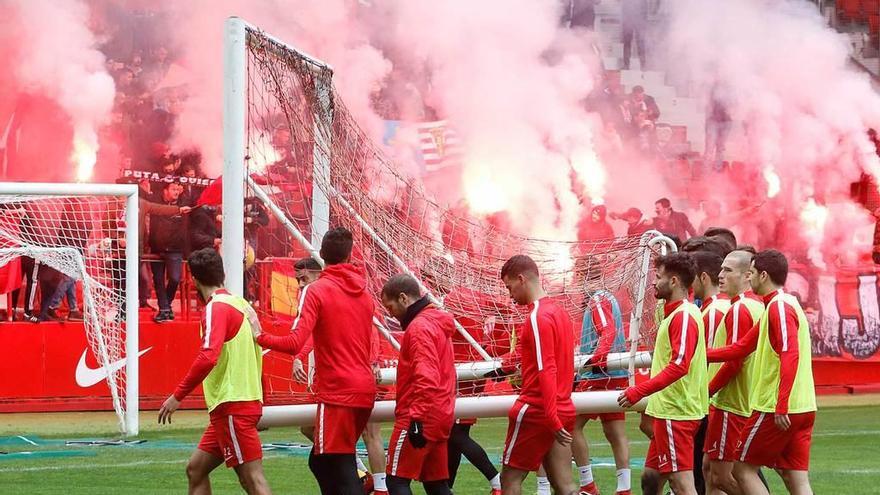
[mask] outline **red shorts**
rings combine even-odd
[[[260,439],[256,427],[261,417],[260,415],[237,415],[211,414],[210,423],[203,435],[197,447],[198,449],[223,459],[229,468],[262,458],[262,449]]]
[[[815,412],[788,415],[792,425],[785,431],[778,429],[775,423],[775,415],[771,413],[753,412],[752,416],[748,419],[743,429],[739,444],[736,449],[735,454],[738,460],[754,465],[765,466],[778,469],[807,471],[809,467],[810,448],[812,434],[815,418]]]
[[[743,428],[749,418],[710,406],[708,418],[708,425],[703,450],[710,460],[733,462],[735,458],[735,451]]]
[[[503,465],[526,471],[536,471],[541,464],[555,442],[555,434],[547,425],[543,411],[530,405],[517,401],[509,412],[509,423],[505,445],[502,455],[502,461]],[[570,432],[574,429],[574,415],[568,418],[562,417],[563,427]]]
[[[701,425],[702,420],[674,420],[653,418],[653,437],[649,445],[648,453],[646,454],[645,467],[654,469],[663,474],[693,470],[694,462],[694,438]]]
[[[428,441],[425,447],[417,449],[407,439],[408,430],[395,426],[389,439],[388,456],[386,467],[386,474],[397,477],[425,482],[449,479],[448,466],[447,441]]]
[[[609,377],[608,379],[602,380],[588,380],[579,382],[577,389],[578,392],[591,391],[604,391],[625,390],[628,386],[628,378],[624,377]],[[588,421],[599,419],[604,423],[615,421],[625,421],[625,411],[620,411],[609,413],[585,414],[577,416]]]
[[[314,445],[317,454],[351,454],[356,453],[356,445],[363,433],[373,408],[357,408],[323,403],[319,403],[315,420]]]

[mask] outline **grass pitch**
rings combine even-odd
[[[0,415],[0,465],[0,494],[62,493],[66,495],[87,494],[177,494],[186,492],[184,465],[208,421],[206,413],[181,411],[175,414],[173,426],[158,426],[155,412],[142,413],[140,444],[116,445],[67,444],[72,440],[112,439],[115,415],[100,413],[12,414]],[[880,396],[821,397],[812,448],[811,479],[815,493],[871,494],[880,491],[880,416],[877,412]],[[307,440],[294,428],[280,428],[261,433],[262,442],[303,445],[266,451],[264,460],[267,477],[275,493],[296,494],[317,494],[318,490],[307,467]],[[587,427],[597,482],[604,493],[614,493],[615,473],[610,448],[602,435],[600,426],[591,422]],[[506,431],[506,419],[480,420],[471,431],[497,465]],[[463,462],[455,488],[456,494],[488,494],[488,483],[473,467]],[[648,441],[637,431],[636,415],[628,417],[633,463],[634,493],[639,493],[638,482]],[[212,477],[214,493],[240,493],[234,471],[219,467]],[[786,492],[775,474],[768,472],[773,494]],[[529,476],[523,493],[534,493],[534,477]]]

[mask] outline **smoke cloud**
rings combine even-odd
[[[12,17],[17,25],[15,31],[19,39],[27,41],[26,49],[22,49],[12,67],[13,76],[24,90],[39,92],[56,102],[72,120],[74,130],[73,159],[78,168],[77,179],[88,180],[91,176],[98,147],[98,128],[108,120],[113,106],[115,90],[114,81],[105,68],[105,56],[98,50],[96,38],[88,26],[89,16],[89,5],[77,0],[18,0],[13,3]]]

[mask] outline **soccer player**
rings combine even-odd
[[[721,255],[711,251],[698,250],[690,253],[697,266],[697,275],[692,286],[694,299],[701,301],[701,311],[706,345],[712,342],[718,327],[722,324],[724,316],[730,306],[730,301],[719,289],[719,276],[723,259]],[[708,418],[704,417],[694,440],[694,482],[698,494],[706,494],[708,482],[704,474],[705,468],[703,451],[708,424]]]
[[[375,495],[387,495],[385,465],[385,450],[382,441],[380,425],[369,421],[362,436],[367,451],[371,472],[370,478],[365,478],[365,490],[374,490]],[[313,339],[309,338],[307,342],[296,356],[293,362],[293,375],[295,380],[304,383],[310,383],[310,377],[313,378],[314,368]],[[300,289],[303,289],[321,276],[322,268],[318,261],[311,257],[306,257],[296,261],[294,265],[296,279]],[[301,433],[314,443],[315,426],[304,426],[300,428]],[[358,471],[369,472],[357,455],[355,458]],[[308,369],[304,368],[303,361],[310,364]],[[302,301],[300,296],[300,309]],[[378,369],[378,364],[373,366]]]
[[[482,446],[470,436],[470,430],[476,422],[476,418],[465,418],[457,420],[453,425],[448,442],[448,454],[449,486],[453,488],[462,456],[466,458],[470,464],[480,471],[490,484],[490,495],[502,495],[500,481],[500,475]]]
[[[583,320],[580,353],[592,355],[580,371],[578,388],[583,391],[602,390],[621,390],[627,387],[628,372],[624,370],[607,371],[607,357],[610,352],[625,352],[622,315],[618,302],[613,294],[605,290],[598,290],[589,295],[590,307]],[[576,420],[573,436],[572,452],[580,475],[580,493],[588,495],[596,495],[600,492],[593,479],[589,453],[589,445],[582,430],[590,419],[601,419],[603,431],[611,446],[617,470],[617,495],[629,495],[631,489],[628,440],[625,428],[625,412],[610,413],[579,415]]]
[[[432,305],[427,296],[421,296],[418,282],[411,276],[402,274],[391,277],[383,287],[381,295],[383,305],[391,315],[398,319],[404,332],[401,345],[397,370],[397,399],[395,407],[395,421],[389,445],[386,473],[390,495],[411,495],[410,483],[413,479],[421,481],[427,495],[450,495],[448,467],[447,443],[454,420],[455,396],[457,380],[451,338],[456,329],[452,315]]]
[[[543,464],[556,493],[562,495],[576,494],[577,490],[571,478],[571,433],[575,420],[575,410],[571,399],[572,379],[574,375],[573,334],[572,325],[567,313],[546,295],[542,287],[537,264],[526,255],[516,255],[507,260],[501,270],[501,278],[514,302],[529,307],[529,315],[518,335],[522,335],[518,345],[521,355],[522,385],[519,397],[509,412],[509,424],[502,460],[501,484],[504,495],[519,495],[522,491],[522,482],[530,471],[535,471]]]
[[[244,298],[233,295],[223,287],[225,276],[221,256],[211,247],[192,252],[187,260],[199,298],[206,304],[202,325],[203,341],[200,351],[187,375],[174,392],[163,404],[159,412],[159,423],[170,423],[172,415],[178,408],[181,401],[201,382],[211,422],[186,467],[190,494],[211,494],[209,474],[224,461],[228,467],[234,468],[242,486],[248,494],[267,494],[271,493],[263,472],[261,443],[256,426],[262,414],[262,354],[251,333],[251,326],[259,323],[253,310]]]
[[[665,300],[664,317],[657,332],[650,379],[621,393],[617,402],[623,407],[630,407],[644,397],[649,397],[645,413],[653,419],[653,434],[646,459],[644,476],[650,479],[660,477],[659,487],[668,480],[676,495],[696,495],[693,473],[694,437],[708,410],[706,350],[701,314],[696,306],[687,300],[687,295],[696,275],[696,267],[690,253],[673,253],[655,259],[656,279],[654,284],[656,297]]]
[[[750,271],[750,283],[755,293],[764,298],[765,310],[758,323],[734,345],[710,351],[709,358],[713,361],[743,359],[753,352],[749,388],[749,401],[752,412],[742,431],[735,452],[736,462],[732,471],[742,493],[753,494],[770,494],[759,478],[759,467],[764,466],[772,467],[780,473],[790,494],[812,494],[808,476],[810,443],[817,409],[811,363],[811,342],[808,321],[797,299],[783,290],[788,274],[788,261],[781,252],[772,249],[757,253],[752,260]]]
[[[328,231],[323,238],[320,253],[326,265],[319,279],[304,287],[299,314],[294,323],[292,334],[276,335],[255,331],[257,342],[265,348],[296,355],[312,335],[314,341],[316,386],[318,405],[315,427],[317,440],[310,454],[309,465],[324,495],[362,495],[363,489],[356,470],[355,451],[356,443],[364,430],[372,410],[376,393],[375,378],[371,363],[372,320],[375,308],[361,268],[350,261],[353,244],[352,235],[346,228],[338,227]]]
[[[707,482],[707,494],[716,495],[723,493],[736,494],[741,492],[732,474],[735,448],[743,427],[751,413],[749,402],[749,386],[751,359],[727,362],[722,368],[717,364],[709,365],[710,394],[709,423],[704,446],[704,476]],[[730,298],[731,305],[709,344],[709,348],[718,348],[733,344],[745,335],[759,319],[764,309],[763,304],[754,298],[749,283],[749,275],[752,253],[740,249],[730,253],[723,261],[718,279],[720,291]]]

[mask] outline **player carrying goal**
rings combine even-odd
[[[222,258],[213,248],[206,248],[191,253],[188,262],[199,298],[206,304],[202,325],[203,343],[199,354],[187,375],[174,392],[164,403],[159,412],[159,423],[170,423],[172,415],[179,407],[180,403],[200,382],[203,386],[205,399],[211,420],[196,450],[192,455],[186,468],[190,494],[211,494],[209,474],[223,462],[229,467],[234,468],[241,484],[249,495],[262,495],[271,493],[263,472],[261,443],[256,427],[262,413],[262,353],[252,336],[251,325],[259,325],[254,311],[244,298],[233,295],[223,287],[225,277]]]

